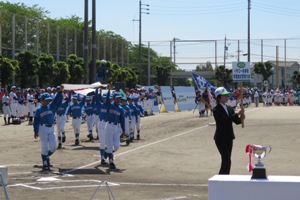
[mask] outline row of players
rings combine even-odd
[[[35,139],[40,138],[42,146],[41,154],[42,160],[42,170],[50,170],[50,161],[49,157],[59,148],[61,148],[62,143],[66,142],[66,135],[64,129],[68,115],[72,116],[72,124],[75,136],[75,145],[79,145],[80,129],[82,122],[82,113],[84,112],[86,116],[86,121],[88,126],[89,134],[88,136],[91,140],[93,137],[92,132],[94,124],[97,128],[97,135],[100,141],[100,147],[101,165],[107,165],[106,159],[108,158],[110,168],[115,169],[113,153],[119,149],[121,140],[121,136],[126,136],[126,141],[128,145],[135,138],[135,128],[137,131],[136,139],[140,139],[140,117],[144,116],[143,108],[139,105],[137,96],[124,97],[118,92],[111,93],[111,88],[108,84],[108,91],[106,94],[102,94],[102,90],[96,89],[94,96],[85,96],[79,101],[79,94],[69,94],[69,97],[64,97],[64,90],[63,86],[60,87],[58,92],[53,97],[48,93],[46,92],[40,95],[40,106],[36,109],[33,122],[34,136]],[[56,115],[56,124],[58,132],[58,145],[57,145],[54,120]]]
[[[262,100],[265,106],[270,106],[273,104],[278,106],[283,105],[295,105],[299,104],[300,96],[298,93],[294,92],[286,92],[276,91],[275,93],[272,91],[268,92],[266,92],[262,94]]]
[[[52,99],[56,93],[59,88],[52,88],[48,87],[46,90],[40,89],[34,90],[36,89],[30,89],[22,90],[13,86],[10,92],[6,90],[3,91],[3,94],[1,94],[2,108],[4,115],[4,121],[5,125],[11,124],[11,119],[14,124],[15,120],[13,119],[19,119],[20,123],[28,119],[29,123],[28,124],[32,126],[34,113],[37,108],[40,104],[40,97],[42,93],[47,92],[51,95]],[[145,111],[145,115],[153,115],[154,97],[153,89],[148,91],[141,89],[132,89],[127,92],[125,90],[127,96],[139,96],[139,103],[144,107]]]

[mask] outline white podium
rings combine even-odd
[[[209,179],[208,190],[208,194],[209,200],[267,200],[300,200],[300,176],[268,176],[268,179],[251,179],[250,175],[216,175]]]

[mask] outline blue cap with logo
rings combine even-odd
[[[52,98],[49,93],[44,93],[41,95],[41,99],[42,101],[47,100],[52,100]]]

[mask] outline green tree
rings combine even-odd
[[[9,3],[8,1],[4,2],[1,1],[0,4],[1,15],[2,43],[2,48],[4,48],[2,51],[3,55],[6,55],[9,59],[14,57],[12,49],[12,21],[14,20],[15,24],[14,29],[15,27],[15,40],[16,52],[22,51],[26,50],[35,51],[36,45],[36,23],[41,20],[45,19],[49,13],[49,12],[40,7],[36,4],[30,7],[25,5],[24,3]],[[25,22],[26,20],[27,34],[27,44],[25,41]],[[27,48],[24,48],[26,44]]]
[[[29,51],[24,51],[26,52],[22,52],[17,55],[17,59],[19,63],[20,72],[17,77],[19,79],[19,83],[22,88],[31,87],[31,86],[36,84],[39,70],[40,69],[40,65],[38,61],[38,56],[35,54]]]
[[[134,88],[137,83],[138,83],[138,76],[136,71],[137,70],[131,67],[126,67],[127,73],[128,71],[128,76],[126,76],[126,87],[130,88]]]
[[[147,85],[148,81],[148,61],[149,57],[148,53],[149,49],[142,45],[141,50],[141,66],[139,70],[139,46],[137,45],[133,45],[130,50],[130,60],[132,64],[133,62],[132,67],[133,67],[137,69],[138,78],[141,82],[138,83],[141,85]],[[151,77],[156,75],[156,70],[158,65],[161,66],[165,65],[166,60],[164,58],[160,58],[157,53],[152,49],[150,47],[150,64],[151,62],[150,71],[150,75]],[[170,63],[169,60],[168,63]]]
[[[163,86],[164,85],[169,85],[170,83],[170,74],[171,70],[175,70],[175,67],[173,63],[171,62],[169,57],[160,57],[159,59],[158,57],[157,63],[155,68],[156,76],[155,82],[159,85]]]
[[[215,78],[219,83],[219,84],[225,87],[227,87],[231,84],[233,80],[232,79],[232,69],[228,69],[223,65],[219,66],[216,70],[215,74]]]
[[[273,73],[272,70],[273,66],[272,66],[271,62],[267,61],[269,62],[264,62],[266,63],[261,62],[255,63],[253,71],[257,74],[260,74],[261,75],[263,80],[262,81],[262,82],[269,79],[270,75],[271,77]]]
[[[293,82],[298,88],[300,84],[300,71],[294,71],[292,76],[290,80],[292,81],[290,82]]]
[[[85,74],[84,67],[84,62],[83,58],[78,57],[74,54],[71,54],[67,59],[66,63],[68,64],[69,68],[70,76],[69,83],[74,84],[82,83],[83,82],[84,74]]]
[[[69,77],[70,79],[69,67],[67,63],[59,61],[60,62],[56,62],[53,66],[53,74],[54,72],[53,78],[51,82],[51,85],[56,86],[60,85],[64,83],[68,83]]]
[[[15,60],[11,60],[0,55],[0,78],[2,87],[6,87],[11,84],[11,81],[16,74],[18,67],[18,62]]]
[[[54,65],[54,59],[52,55],[45,54],[41,54],[38,59],[40,64],[39,77],[39,86],[43,87],[48,86],[50,86],[50,82],[51,83],[54,76],[55,75],[54,72],[53,63]]]
[[[173,86],[191,86],[192,84],[192,80],[187,78],[173,78]],[[174,72],[183,72],[186,70],[180,69],[175,69]]]
[[[207,61],[205,65],[203,64],[197,65],[195,71],[213,71],[213,69],[212,65],[210,61]]]

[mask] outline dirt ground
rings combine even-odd
[[[51,156],[52,172],[45,174],[41,172],[40,141],[33,138],[33,128],[25,122],[19,125],[0,126],[0,165],[8,166],[8,182],[7,189],[10,199],[17,200],[27,200],[70,199],[78,200],[93,199],[140,200],[171,200],[180,199],[203,200],[208,199],[208,179],[217,174],[220,166],[220,157],[213,140],[213,136],[215,128],[213,116],[199,118],[198,112],[189,111],[162,113],[156,113],[152,116],[142,118],[141,140],[136,140],[128,146],[122,143],[120,150],[115,153],[116,170],[111,170],[107,167],[99,166],[99,141],[87,142],[87,124],[82,124],[80,146],[74,146],[74,136],[70,121],[66,125],[67,142],[63,145],[63,149],[57,151]],[[263,160],[266,166],[268,175],[285,175],[300,176],[300,156],[299,151],[300,133],[300,106],[263,107],[261,104],[258,108],[252,107],[246,109],[246,115],[245,128],[234,126],[236,138],[233,149],[231,174],[247,175],[252,176],[247,171],[246,166],[248,162],[248,158],[245,152],[245,146],[249,144],[272,145],[272,151],[268,157]],[[0,191],[0,199],[5,199],[4,192],[1,186]],[[0,116],[0,124],[4,123]]]

